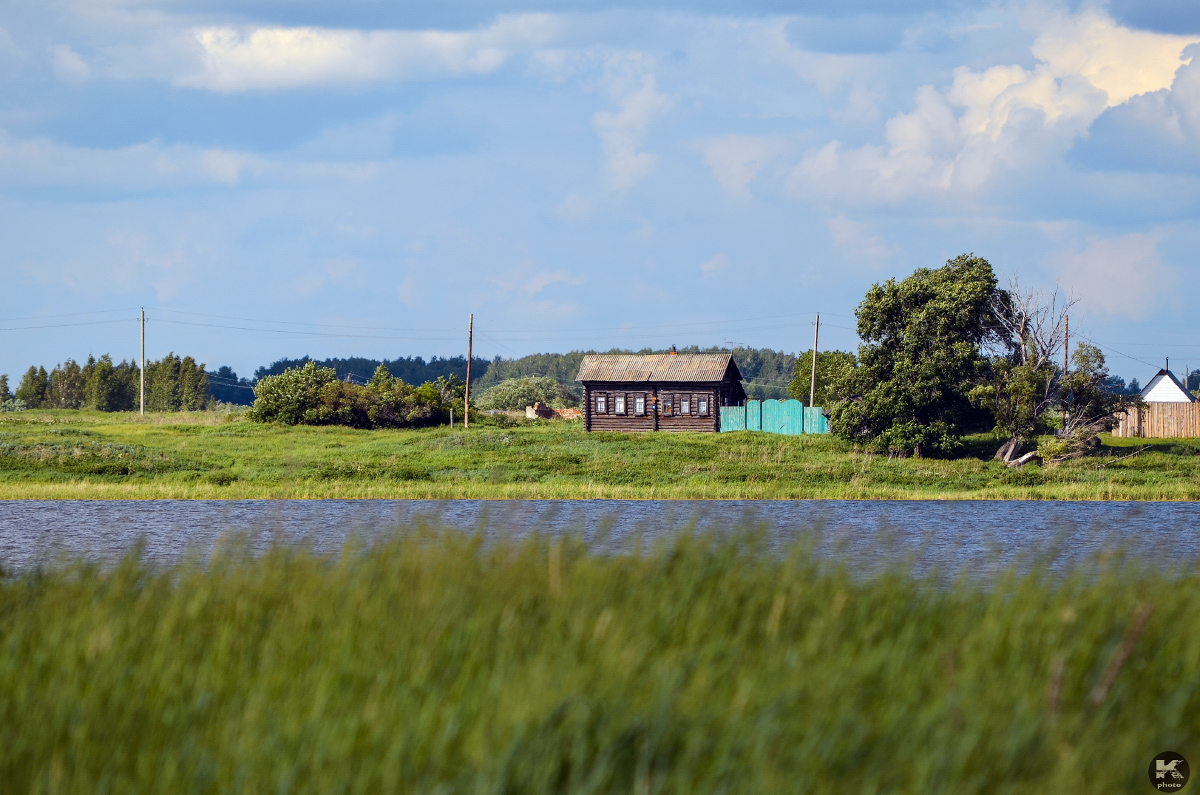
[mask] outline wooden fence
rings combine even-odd
[[[1115,437],[1136,438],[1183,438],[1200,437],[1200,402],[1196,403],[1146,403],[1140,409],[1134,408],[1127,409],[1120,419],[1119,425],[1112,430]]]
[[[829,433],[828,421],[820,407],[805,407],[799,400],[748,400],[744,406],[721,406],[720,431],[725,432],[748,430],[787,435],[816,434]]]

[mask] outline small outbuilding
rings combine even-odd
[[[1194,403],[1195,399],[1181,382],[1168,369],[1160,369],[1157,373],[1140,393],[1142,399],[1148,403]]]
[[[718,432],[720,428],[720,406],[744,405],[747,395],[741,383],[742,377],[730,353],[694,354],[668,353],[647,355],[621,354],[590,354],[584,357],[576,380],[584,385],[584,421],[586,430],[651,431],[697,431]]]

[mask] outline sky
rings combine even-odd
[[[138,355],[138,310],[145,308],[148,359],[171,351],[245,374],[280,357],[462,355],[472,312],[475,355],[511,357],[540,351],[740,344],[795,352],[811,348],[814,314],[821,313],[820,348],[856,348],[854,309],[870,285],[969,252],[989,259],[1003,283],[1072,297],[1071,336],[1101,344],[1113,372],[1145,383],[1169,356],[1174,370],[1200,366],[1195,296],[1200,282],[1200,4],[1175,0],[1099,3],[963,3],[944,0],[848,0],[838,3],[702,0],[634,4],[497,0],[286,2],[279,0],[0,0],[0,374],[108,352],[119,359]]]

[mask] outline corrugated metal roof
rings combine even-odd
[[[720,382],[732,362],[732,355],[727,353],[711,353],[707,354],[660,354],[644,355],[622,354],[591,354],[584,356],[576,381],[642,382],[649,381],[692,382]],[[733,378],[740,380],[741,374],[733,363]]]

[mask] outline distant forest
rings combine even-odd
[[[420,356],[381,361],[358,357],[315,360],[307,356],[295,359],[283,358],[256,370],[253,379],[241,378],[228,366],[208,373],[210,394],[218,401],[247,405],[254,403],[253,385],[264,376],[277,375],[289,369],[302,367],[309,361],[335,370],[339,378],[365,384],[380,364],[384,365],[393,376],[415,385],[453,374],[466,380],[466,358],[462,356],[445,358],[435,356],[427,361]],[[549,377],[559,382],[578,399],[582,393],[581,386],[574,381],[583,356],[600,351],[574,351],[567,353],[543,353],[508,359],[497,356],[491,361],[476,356],[472,362],[472,389],[480,392],[507,379],[531,376]],[[732,350],[749,396],[760,398],[785,398],[796,359],[795,355],[764,348],[739,348]],[[730,349],[690,346],[677,349],[681,353],[720,353]],[[640,350],[612,349],[606,353],[666,353],[666,350],[645,348]]]
[[[640,350],[613,349],[608,351],[574,351],[566,354],[552,353],[535,354],[513,359],[495,358],[482,377],[472,379],[473,388],[477,385],[480,391],[510,378],[540,376],[553,378],[569,390],[577,400],[582,397],[582,387],[574,381],[583,357],[590,353],[635,354],[665,353],[669,350],[645,348]],[[764,348],[739,348],[732,349],[733,357],[744,379],[744,386],[749,396],[756,398],[786,398],[788,386],[796,360],[796,355]],[[678,348],[679,353],[716,353],[731,352],[726,348],[689,346]]]

